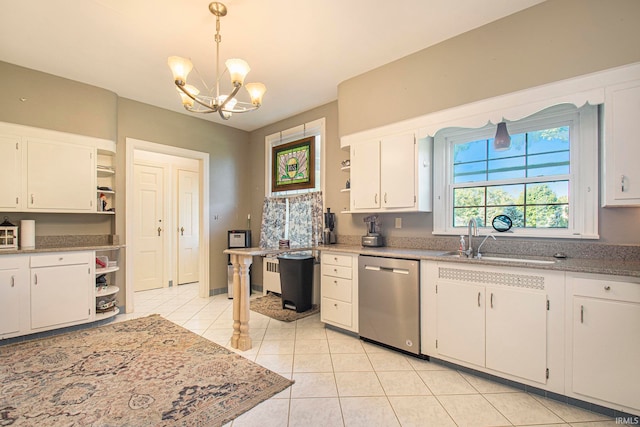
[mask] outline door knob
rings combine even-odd
[[[184,234],[184,227],[182,227],[180,228],[181,236],[185,235]]]

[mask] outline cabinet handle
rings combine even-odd
[[[157,228],[158,235],[159,237],[162,230],[162,228],[160,227]]]
[[[37,285],[38,284],[37,273],[34,273],[34,285]]]
[[[605,287],[604,285],[604,290],[607,291],[608,291],[612,288],[608,285],[606,285]]]
[[[581,305],[580,314],[580,319],[581,323],[584,323],[584,307],[585,306]]]
[[[185,235],[184,234],[184,227],[182,227],[180,228],[181,236]]]
[[[34,202],[34,194],[31,194],[31,203],[33,206]]]
[[[384,198],[384,202],[386,205],[387,201],[387,194],[385,191]]]
[[[492,293],[491,292],[490,299],[490,307],[493,308],[493,298],[494,294]]]
[[[378,194],[376,193],[374,197],[374,203],[377,204],[378,202]]]
[[[11,278],[11,287],[14,287],[15,285],[15,276],[12,275]]]
[[[481,306],[480,304],[481,292],[478,292],[477,303],[479,308]]]
[[[621,191],[624,192],[625,190],[625,176],[623,175],[621,175],[621,182],[620,180],[621,187]]]

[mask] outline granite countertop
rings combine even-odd
[[[313,248],[320,251],[333,251],[383,257],[415,259],[468,264],[515,267],[550,270],[589,273],[636,277],[640,278],[640,261],[634,260],[599,259],[570,258],[556,259],[552,257],[544,257],[524,256],[493,253],[483,255],[487,257],[492,257],[524,259],[530,259],[534,262],[516,262],[503,260],[477,259],[470,259],[451,256],[449,251],[410,249],[390,247],[365,247],[353,245],[337,244],[333,245],[323,245]],[[535,261],[551,261],[551,263],[536,263]]]
[[[32,254],[56,252],[90,251],[105,251],[121,249],[125,247],[125,245],[88,245],[86,246],[55,246],[47,247],[49,246],[39,247],[37,246],[33,249],[4,249],[0,250],[0,255]]]

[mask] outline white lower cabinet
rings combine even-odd
[[[505,268],[422,261],[421,270],[421,321],[422,353],[473,368],[540,387],[561,391],[563,382],[562,339],[562,325],[564,314],[564,273],[512,268]],[[549,384],[547,375],[552,365],[557,373],[553,383]],[[548,301],[555,300],[555,313],[548,311]],[[551,364],[550,357],[552,353],[560,355]]]
[[[93,289],[94,285],[91,264],[94,252],[76,252],[72,253],[57,253],[53,255],[35,255],[31,257],[31,329],[48,329],[86,322],[95,314],[92,308]]]
[[[16,335],[28,328],[28,308],[24,306],[29,290],[28,257],[22,256],[4,256],[0,258],[0,338]]]
[[[568,345],[568,392],[574,397],[587,400],[596,399],[596,403],[637,414],[640,413],[640,370],[638,366],[640,351],[640,281],[632,282],[611,277],[576,274],[569,274],[567,281],[568,300],[570,305],[568,317],[571,333]]]
[[[321,255],[321,321],[346,330],[358,332],[357,260],[357,255],[323,251]]]

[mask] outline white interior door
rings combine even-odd
[[[163,221],[164,197],[164,178],[165,172],[164,167],[134,164],[134,210],[135,214],[133,227],[134,233],[134,260],[135,265],[134,284],[135,292],[163,287],[165,282],[164,277],[165,231],[165,225]]]
[[[186,170],[178,170],[178,266],[178,284],[184,284],[199,281],[199,176],[198,172]]]

